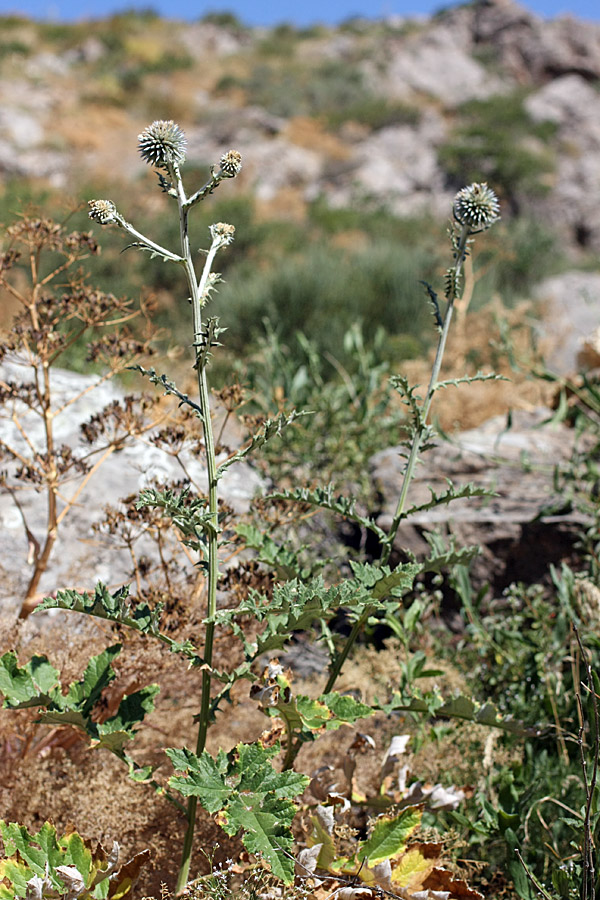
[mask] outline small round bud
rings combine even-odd
[[[487,183],[474,183],[458,191],[454,199],[453,210],[455,219],[462,225],[468,227],[472,233],[485,230],[499,220],[500,205],[497,197],[493,190],[488,187]]]
[[[214,245],[216,242],[219,248],[228,245],[234,240],[235,230],[235,226],[225,223],[215,223],[209,228]]]
[[[116,205],[111,200],[98,199],[100,200],[92,200],[88,201],[89,210],[88,214],[91,219],[96,221],[103,225],[118,224]]]
[[[138,136],[138,149],[144,161],[153,166],[166,169],[172,164],[180,164],[185,161],[186,139],[183,130],[172,120],[156,120]]]
[[[222,156],[220,160],[220,167],[219,174],[220,174],[226,177],[235,177],[241,171],[242,165],[242,156],[237,150],[230,150]]]

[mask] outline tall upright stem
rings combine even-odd
[[[205,746],[210,712],[211,672],[216,606],[217,586],[219,575],[218,544],[218,481],[214,439],[209,401],[209,391],[205,368],[200,358],[200,346],[202,331],[202,299],[214,257],[218,248],[214,240],[206,260],[202,276],[198,283],[192,259],[188,229],[188,206],[179,171],[174,167],[173,175],[178,195],[181,247],[193,311],[194,342],[198,383],[207,468],[208,494],[208,507],[213,526],[208,534],[207,620],[204,649],[205,666],[202,673],[202,690],[196,750],[197,755],[201,754]],[[181,891],[188,880],[194,836],[198,797],[190,797],[187,806],[187,826],[176,890]]]
[[[426,395],[421,410],[421,417],[420,422],[414,433],[395,514],[386,539],[381,557],[381,565],[388,562],[396,535],[403,516],[409,489],[417,463],[423,435],[428,419],[432,401],[437,386],[454,308],[454,296],[450,295],[441,330],[431,375]],[[456,252],[455,271],[455,278],[459,276],[464,262],[467,243],[470,232],[469,226],[464,225],[461,231]]]

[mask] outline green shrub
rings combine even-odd
[[[439,158],[453,184],[465,183],[476,173],[479,178],[484,177],[505,197],[514,213],[518,213],[525,197],[545,192],[548,187],[546,180],[554,168],[554,155],[548,148],[532,149],[529,143],[533,137],[546,143],[555,133],[556,125],[550,122],[534,123],[523,105],[524,96],[522,90],[513,93],[497,95],[481,100],[471,100],[459,107],[457,123],[450,140],[439,152]]]

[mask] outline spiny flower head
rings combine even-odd
[[[499,219],[500,205],[497,197],[493,190],[485,183],[474,183],[462,189],[455,195],[453,209],[454,217],[461,225],[469,227],[471,233],[486,230]]]
[[[233,241],[235,233],[235,226],[225,223],[214,223],[209,229],[213,240],[213,244],[217,244],[219,248],[228,245]]]
[[[168,170],[170,164],[181,164],[185,161],[186,139],[183,130],[172,120],[156,120],[142,132],[138,136],[138,149],[144,161],[151,165]]]
[[[117,224],[118,222],[116,206],[112,201],[103,199],[93,200],[88,201],[89,211],[88,215],[93,220],[97,221],[102,225]]]
[[[222,156],[220,160],[220,165],[219,174],[226,177],[235,177],[240,171],[242,167],[242,155],[236,150],[230,150]]]

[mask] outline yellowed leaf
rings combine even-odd
[[[421,888],[425,879],[433,871],[435,864],[435,860],[427,859],[419,848],[409,848],[395,864],[394,864],[391,877],[392,882],[400,888],[413,890]]]

